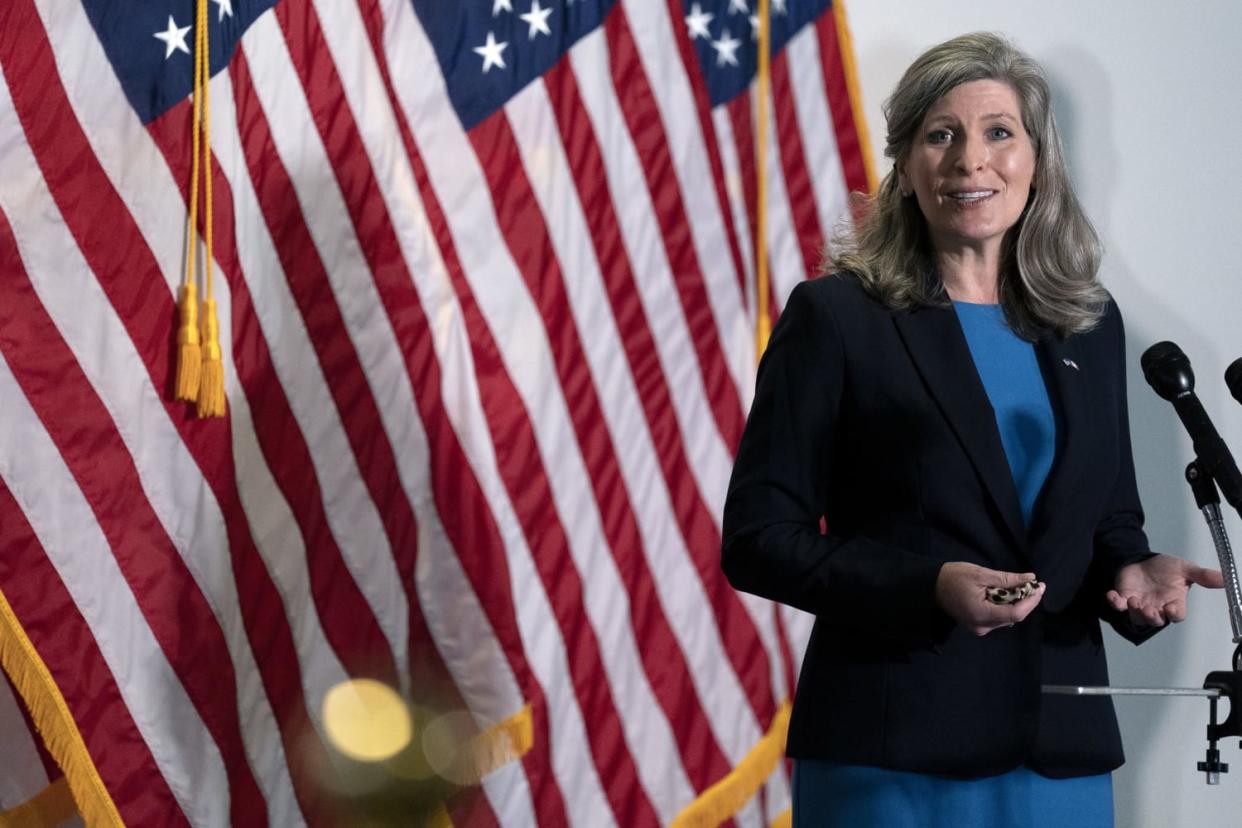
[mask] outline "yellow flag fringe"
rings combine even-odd
[[[517,713],[503,721],[492,725],[475,736],[470,746],[476,778],[479,780],[501,767],[524,756],[533,746],[533,724],[531,707],[528,703]]]
[[[90,756],[80,732],[57,685],[4,595],[0,591],[0,664],[21,696],[48,751],[62,769],[78,809],[89,828],[125,826]]]
[[[698,798],[679,813],[670,824],[670,828],[707,828],[718,825],[735,814],[752,798],[773,772],[784,754],[791,704],[786,700],[777,711],[767,732],[734,769],[722,779],[702,793]]]
[[[527,704],[517,713],[505,720],[492,725],[476,735],[467,746],[471,758],[472,784],[479,784],[483,778],[499,768],[524,756],[533,746],[533,723],[531,706]],[[454,828],[454,824],[444,803],[437,803],[427,818],[424,828]]]

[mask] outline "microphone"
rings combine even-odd
[[[1214,478],[1226,500],[1242,513],[1242,475],[1229,451],[1194,392],[1195,379],[1189,360],[1176,343],[1165,341],[1152,346],[1141,356],[1141,365],[1145,378],[1158,395],[1171,402],[1192,440],[1202,470]]]
[[[1226,370],[1225,375],[1225,379],[1228,387],[1233,397],[1240,403],[1242,403],[1242,356],[1233,362]]]

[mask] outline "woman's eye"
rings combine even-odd
[[[988,134],[989,138],[996,140],[1010,137],[1012,133],[1005,127],[996,126],[989,129]]]
[[[932,144],[940,144],[949,142],[952,136],[949,131],[941,129],[942,130],[934,130],[928,133],[926,137],[927,143]]]

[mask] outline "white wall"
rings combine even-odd
[[[1079,194],[1106,247],[1101,279],[1117,298],[1128,324],[1130,406],[1136,465],[1154,547],[1215,566],[1214,548],[1181,475],[1192,451],[1171,407],[1148,390],[1137,367],[1140,353],[1154,342],[1168,338],[1183,346],[1195,369],[1200,397],[1228,443],[1242,458],[1242,408],[1227,394],[1222,377],[1225,367],[1242,352],[1242,258],[1237,249],[1242,223],[1242,4],[1234,0],[1188,3],[1047,0],[1006,3],[978,0],[852,0],[848,5],[872,145],[881,175],[891,166],[882,154],[884,124],[879,107],[909,63],[926,47],[963,32],[988,29],[1006,33],[1044,65],[1054,88],[1057,115]],[[1194,766],[1203,756],[1207,701],[1131,699],[1117,703],[1129,761],[1115,776],[1118,826],[1242,825],[1242,751],[1235,739],[1221,746],[1232,768],[1219,787],[1208,788]],[[1207,671],[1226,668],[1232,647],[1223,593],[1192,592],[1191,619],[1137,649],[1109,632],[1108,651],[1115,686],[1200,686]],[[1229,527],[1242,558],[1242,524],[1231,511]]]

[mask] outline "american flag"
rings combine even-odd
[[[361,797],[325,718],[325,699],[351,679],[375,679],[398,691],[414,724],[411,751],[436,767],[429,739],[446,716],[466,715],[473,780],[426,774],[408,784],[434,800],[424,813],[441,825],[767,824],[788,819],[789,785],[779,751],[809,618],[730,589],[718,567],[724,489],[753,388],[758,170],[755,123],[757,7],[743,0],[212,0],[208,12],[215,283],[224,351],[228,417],[201,421],[171,393],[190,175],[195,10],[193,0],[5,0],[0,11],[0,664],[0,810],[26,807],[136,825],[348,824]],[[868,188],[863,134],[855,113],[843,13],[823,0],[773,0],[766,170],[771,314],[816,266],[825,238],[848,213],[847,191]]]

